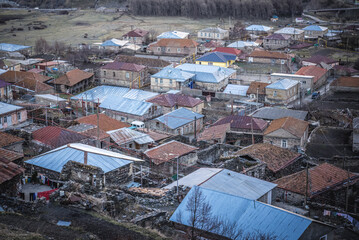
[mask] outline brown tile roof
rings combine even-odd
[[[282,118],[273,120],[266,130],[265,129],[264,135],[270,134],[271,133],[279,129],[282,129],[286,131],[299,138],[301,138],[308,127],[309,123],[305,121],[290,117],[286,117]]]
[[[314,83],[318,81],[321,78],[327,73],[327,70],[320,67],[314,66],[306,66],[301,68],[295,73],[298,75],[314,76]]]
[[[7,71],[7,72],[1,75],[0,78],[1,79],[10,83],[20,82],[21,81],[27,79],[29,79],[33,81],[38,81],[42,83],[51,79],[51,77],[49,77],[39,74],[30,72],[14,71]]]
[[[288,58],[287,54],[281,53],[279,52],[263,51],[256,50],[252,52],[248,57],[261,58],[282,59],[288,59]]]
[[[178,157],[185,155],[194,151],[198,149],[198,148],[173,140],[173,141],[163,144],[154,148],[148,150],[144,152],[147,157],[151,159],[151,160],[154,164],[158,165],[162,163],[167,162]]]
[[[41,93],[46,92],[53,90],[53,87],[45,83],[38,81],[37,81],[33,79],[25,79],[16,83],[14,83],[14,85],[31,90],[37,93]]]
[[[9,180],[10,180],[16,176],[21,174],[26,171],[25,170],[25,169],[14,163],[8,160],[1,157],[0,158],[0,184],[1,184]]]
[[[83,71],[79,69],[75,69],[70,71],[56,79],[54,81],[55,84],[70,86],[73,86],[78,83],[84,80],[91,78],[91,77],[95,74],[84,71]]]
[[[213,126],[220,125],[228,123],[230,123],[231,130],[232,129],[236,129],[251,130],[253,124],[253,130],[262,131],[268,126],[268,125],[267,121],[261,119],[253,118],[249,116],[248,116],[231,115],[218,120],[218,121],[213,124]]]
[[[24,139],[11,134],[10,134],[3,132],[0,131],[0,147],[5,147],[13,144],[19,142],[24,141]]]
[[[212,126],[206,129],[199,135],[198,140],[199,141],[206,141],[218,139],[222,139],[222,138],[230,129],[230,123],[225,124],[213,126]]]
[[[258,89],[258,94],[263,94],[264,96],[265,92],[265,87],[269,85],[269,83],[258,82],[254,81],[253,83],[252,81],[247,91],[247,95],[252,94],[257,94],[257,87]]]
[[[308,169],[308,190],[307,192],[309,197],[312,197],[316,195],[324,192],[335,187],[342,186],[347,181],[348,177],[348,173],[344,170],[333,165],[326,163],[321,164],[321,165]],[[300,194],[305,195],[306,183],[306,170],[302,170],[302,171],[277,179],[274,183],[278,184],[277,188],[281,188],[293,192]],[[359,180],[359,174],[349,173],[349,176],[351,180],[351,184],[353,184]]]
[[[132,56],[122,55],[118,55],[115,60],[116,61],[121,62],[134,63],[139,65],[143,65],[149,67],[165,67],[170,65],[172,63],[163,60],[157,59],[148,58],[144,58]]]
[[[146,68],[146,66],[142,65],[140,65],[132,63],[120,62],[114,61],[114,62],[106,64],[105,66],[101,67],[101,69],[118,70],[122,70],[135,72],[139,72]]]
[[[191,39],[160,39],[159,41],[155,43],[150,45],[150,47],[177,47],[181,48],[185,47],[192,48],[197,46],[198,44],[197,42]]]
[[[108,131],[114,130],[126,127],[130,127],[130,124],[119,121],[115,119],[109,117],[104,114],[99,114],[99,125],[100,129],[107,132]],[[98,115],[94,114],[92,115],[82,117],[75,120],[79,123],[82,123],[89,124],[97,126],[97,116]]]
[[[290,150],[275,146],[271,144],[263,143],[258,143],[242,149],[235,154],[239,156],[249,156],[267,164],[267,166],[271,171],[276,172],[290,165],[296,161],[301,155],[301,154],[294,152],[290,151]]]
[[[215,52],[220,52],[232,54],[237,55],[241,54],[241,50],[235,49],[237,48],[225,47],[217,47],[217,48],[212,51]]]
[[[123,35],[123,37],[142,37],[148,34],[149,32],[145,30],[138,29],[134,29],[136,30],[133,30]]]
[[[359,87],[359,77],[340,77],[332,82],[331,85],[332,86],[350,87]]]
[[[25,156],[21,153],[16,152],[12,151],[2,148],[0,148],[0,155],[1,157],[6,159],[10,161],[14,161],[23,157]]]
[[[329,58],[325,56],[320,55],[316,55],[309,58],[305,59],[303,59],[303,61],[319,64],[323,62],[327,64],[330,64],[338,62],[338,61],[331,58]]]
[[[178,94],[162,94],[154,97],[146,101],[157,104],[161,106],[170,107],[178,106],[183,107],[188,107],[192,108],[202,103],[203,101],[199,99],[194,98],[190,96]]]

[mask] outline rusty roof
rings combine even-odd
[[[276,172],[290,165],[296,161],[302,155],[300,154],[271,144],[265,143],[258,143],[239,150],[235,155],[242,156],[249,156],[262,162],[267,164],[267,166],[271,171]]]
[[[331,86],[335,86],[348,87],[359,87],[359,77],[341,77],[339,78],[334,80],[331,84]]]
[[[16,176],[21,174],[26,171],[25,170],[25,169],[14,163],[2,157],[0,157],[0,184],[1,184],[9,180],[10,180]]]
[[[0,76],[0,80],[1,79],[7,82],[12,83],[19,82],[26,79],[30,79],[34,81],[45,82],[51,79],[51,77],[46,76],[39,74],[31,72],[13,71],[7,71]]]
[[[145,30],[139,29],[135,29],[123,35],[123,37],[142,37],[146,36],[149,32]]]
[[[335,166],[328,163],[324,163],[315,167],[308,169],[308,196],[311,197],[337,187],[343,187],[343,185],[348,179],[348,172],[340,168]],[[300,194],[305,195],[306,183],[306,170],[302,170],[302,171],[277,179],[274,183],[278,184],[278,187],[286,190]],[[349,172],[349,177],[351,180],[351,184],[353,184],[359,180],[359,175],[354,173]]]
[[[254,81],[253,83],[252,81],[247,91],[247,95],[252,94],[257,94],[257,88],[258,90],[258,94],[265,94],[265,87],[269,85],[269,83],[266,83]]]
[[[185,95],[177,94],[162,94],[154,97],[146,101],[157,104],[161,106],[170,107],[178,106],[183,107],[188,107],[192,108],[204,102],[202,100]]]
[[[2,148],[0,148],[0,156],[5,159],[10,161],[14,161],[23,157],[25,156],[21,153],[16,152],[12,151]]]
[[[158,165],[184,155],[188,154],[197,150],[199,148],[197,148],[174,140],[156,147],[148,150],[144,152],[147,157],[151,159],[151,160],[154,164]]]
[[[303,61],[319,64],[323,62],[327,64],[330,64],[338,62],[338,61],[331,58],[329,58],[325,56],[320,55],[316,55],[309,58],[305,59],[303,59]]]
[[[217,126],[212,126],[206,129],[199,135],[198,140],[199,141],[208,141],[212,140],[221,139],[225,134],[226,136],[226,132],[230,130],[230,123],[225,123],[227,124],[215,125]]]
[[[264,130],[268,125],[267,121],[260,119],[255,118],[248,116],[231,115],[220,119],[212,125],[214,126],[229,123],[231,128],[247,130],[251,130],[253,126],[253,130],[264,131]]]
[[[107,132],[108,131],[114,130],[126,127],[130,127],[131,125],[127,123],[119,121],[115,119],[111,118],[104,114],[99,114],[99,125],[100,129]],[[76,119],[75,121],[79,122],[77,123],[82,123],[89,124],[97,126],[97,114],[93,114],[93,115],[86,116]]]
[[[314,66],[305,66],[301,68],[295,73],[298,75],[314,76],[314,83],[318,81],[321,78],[327,73],[327,70],[320,67]]]
[[[272,121],[264,133],[264,135],[267,135],[277,130],[282,129],[286,131],[299,138],[301,138],[304,134],[308,127],[309,123],[305,121],[290,117],[283,117],[285,118],[276,119]]]
[[[3,132],[0,131],[0,147],[5,147],[13,144],[16,143],[24,141],[24,139],[11,134],[10,134]]]
[[[61,147],[62,146],[71,143],[76,143],[87,138],[89,138],[88,137],[82,134],[55,126],[48,126],[37,130],[32,133],[32,139],[39,142],[44,144],[53,148]]]
[[[277,52],[265,51],[259,50],[255,50],[249,55],[248,56],[248,57],[261,58],[281,59],[288,59],[288,55],[283,53]]]
[[[91,78],[94,74],[89,72],[84,71],[79,69],[74,69],[54,80],[54,84],[66,85],[67,86],[72,86],[84,80]]]
[[[130,63],[114,61],[114,62],[106,64],[105,66],[101,67],[101,69],[118,70],[122,70],[135,72],[139,72],[145,69],[147,67],[143,65],[139,65],[134,63]]]
[[[28,89],[35,92],[36,93],[42,93],[50,91],[48,90],[53,90],[53,87],[43,82],[28,78],[15,83],[13,84],[15,85],[24,88]]]
[[[186,47],[190,48],[197,47],[198,43],[195,41],[191,39],[160,39],[160,40],[150,45],[150,47],[179,47],[181,48]]]
[[[163,133],[157,132],[153,130],[149,129],[136,129],[139,131],[145,133],[149,136],[155,141],[158,141],[171,137],[171,135]]]

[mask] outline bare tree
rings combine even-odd
[[[41,38],[37,40],[36,40],[35,44],[35,48],[34,49],[36,53],[41,54],[45,54],[49,52],[50,48],[50,47],[48,43],[45,39]]]
[[[54,54],[57,56],[63,56],[66,49],[66,46],[64,42],[55,41],[53,47]]]

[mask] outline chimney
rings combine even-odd
[[[85,151],[84,154],[84,164],[87,165],[88,152]]]

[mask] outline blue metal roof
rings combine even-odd
[[[140,101],[133,99],[125,98],[123,97],[109,96],[101,103],[102,104],[98,107],[120,112],[139,116],[143,116],[151,108],[153,104],[148,102]]]
[[[249,87],[249,86],[240,85],[232,84],[228,84],[223,93],[230,94],[234,95],[245,96],[247,95],[247,91]]]
[[[1,116],[3,114],[9,113],[14,111],[23,109],[23,107],[18,106],[14,105],[1,102],[0,103],[0,112]]]
[[[179,127],[194,121],[195,117],[199,119],[204,117],[204,115],[194,112],[185,108],[180,108],[178,109],[161,116],[155,119],[166,125],[171,129],[175,129]]]
[[[168,32],[164,32],[161,34],[157,36],[157,39],[182,39],[188,36],[188,33],[184,32],[175,31],[172,31]]]
[[[179,82],[183,82],[195,76],[195,74],[186,72],[179,69],[170,67],[166,67],[157,73],[151,76],[151,77],[158,78],[172,79],[177,81]]]
[[[195,81],[209,83],[218,83],[229,77],[231,75],[237,71],[232,69],[222,67],[206,65],[191,64],[185,63],[186,64],[180,65],[176,68],[196,75],[193,78]]]
[[[4,43],[0,43],[0,51],[13,52],[19,51],[22,50],[29,48],[31,48],[31,46],[27,46],[14,44]]]
[[[202,195],[205,199],[204,202],[208,203],[211,208],[211,219],[216,218],[230,226],[234,226],[236,230],[243,231],[242,235],[237,238],[238,239],[249,234],[257,232],[276,236],[276,239],[295,240],[300,238],[300,237],[312,222],[311,219],[295,214],[279,208],[256,201],[200,187],[194,186],[184,199],[169,220],[184,225],[191,226],[191,213],[186,206],[190,198],[194,195],[196,190],[200,189]],[[216,234],[221,234],[221,229],[213,229],[209,231]],[[228,232],[224,232],[224,236],[229,237]]]
[[[229,61],[232,61],[236,60],[236,55],[227,53],[219,52],[210,52],[203,55],[203,56],[195,60],[198,61],[216,62],[221,62],[225,63]]]
[[[245,29],[248,31],[259,31],[264,32],[265,30],[265,32],[270,30],[271,28],[272,27],[268,27],[263,25],[252,25],[250,26],[249,26]]]
[[[79,100],[83,99],[85,101],[95,102],[99,102],[101,103],[110,95],[118,97],[122,97],[131,90],[129,88],[112,86],[101,85],[81,93],[73,97],[70,98],[73,100]]]
[[[289,79],[281,79],[265,87],[271,89],[285,90],[289,89],[294,86],[298,84],[298,81],[293,80]]]
[[[129,164],[133,161],[140,161],[139,159],[133,158],[125,155],[102,149],[83,144],[77,143],[66,145],[45,153],[29,160],[25,161],[26,163],[30,164],[57,172],[61,172],[64,165],[69,161],[73,161],[81,163],[84,163],[84,155],[86,151],[88,155],[87,158],[87,164],[93,166],[99,167],[106,173]]]
[[[234,42],[228,45],[227,47],[238,48],[253,47],[259,46],[258,45],[258,44],[254,42],[238,41],[236,42]]]
[[[328,28],[316,25],[310,25],[304,28],[303,29],[303,30],[310,31],[324,31],[328,29]]]

